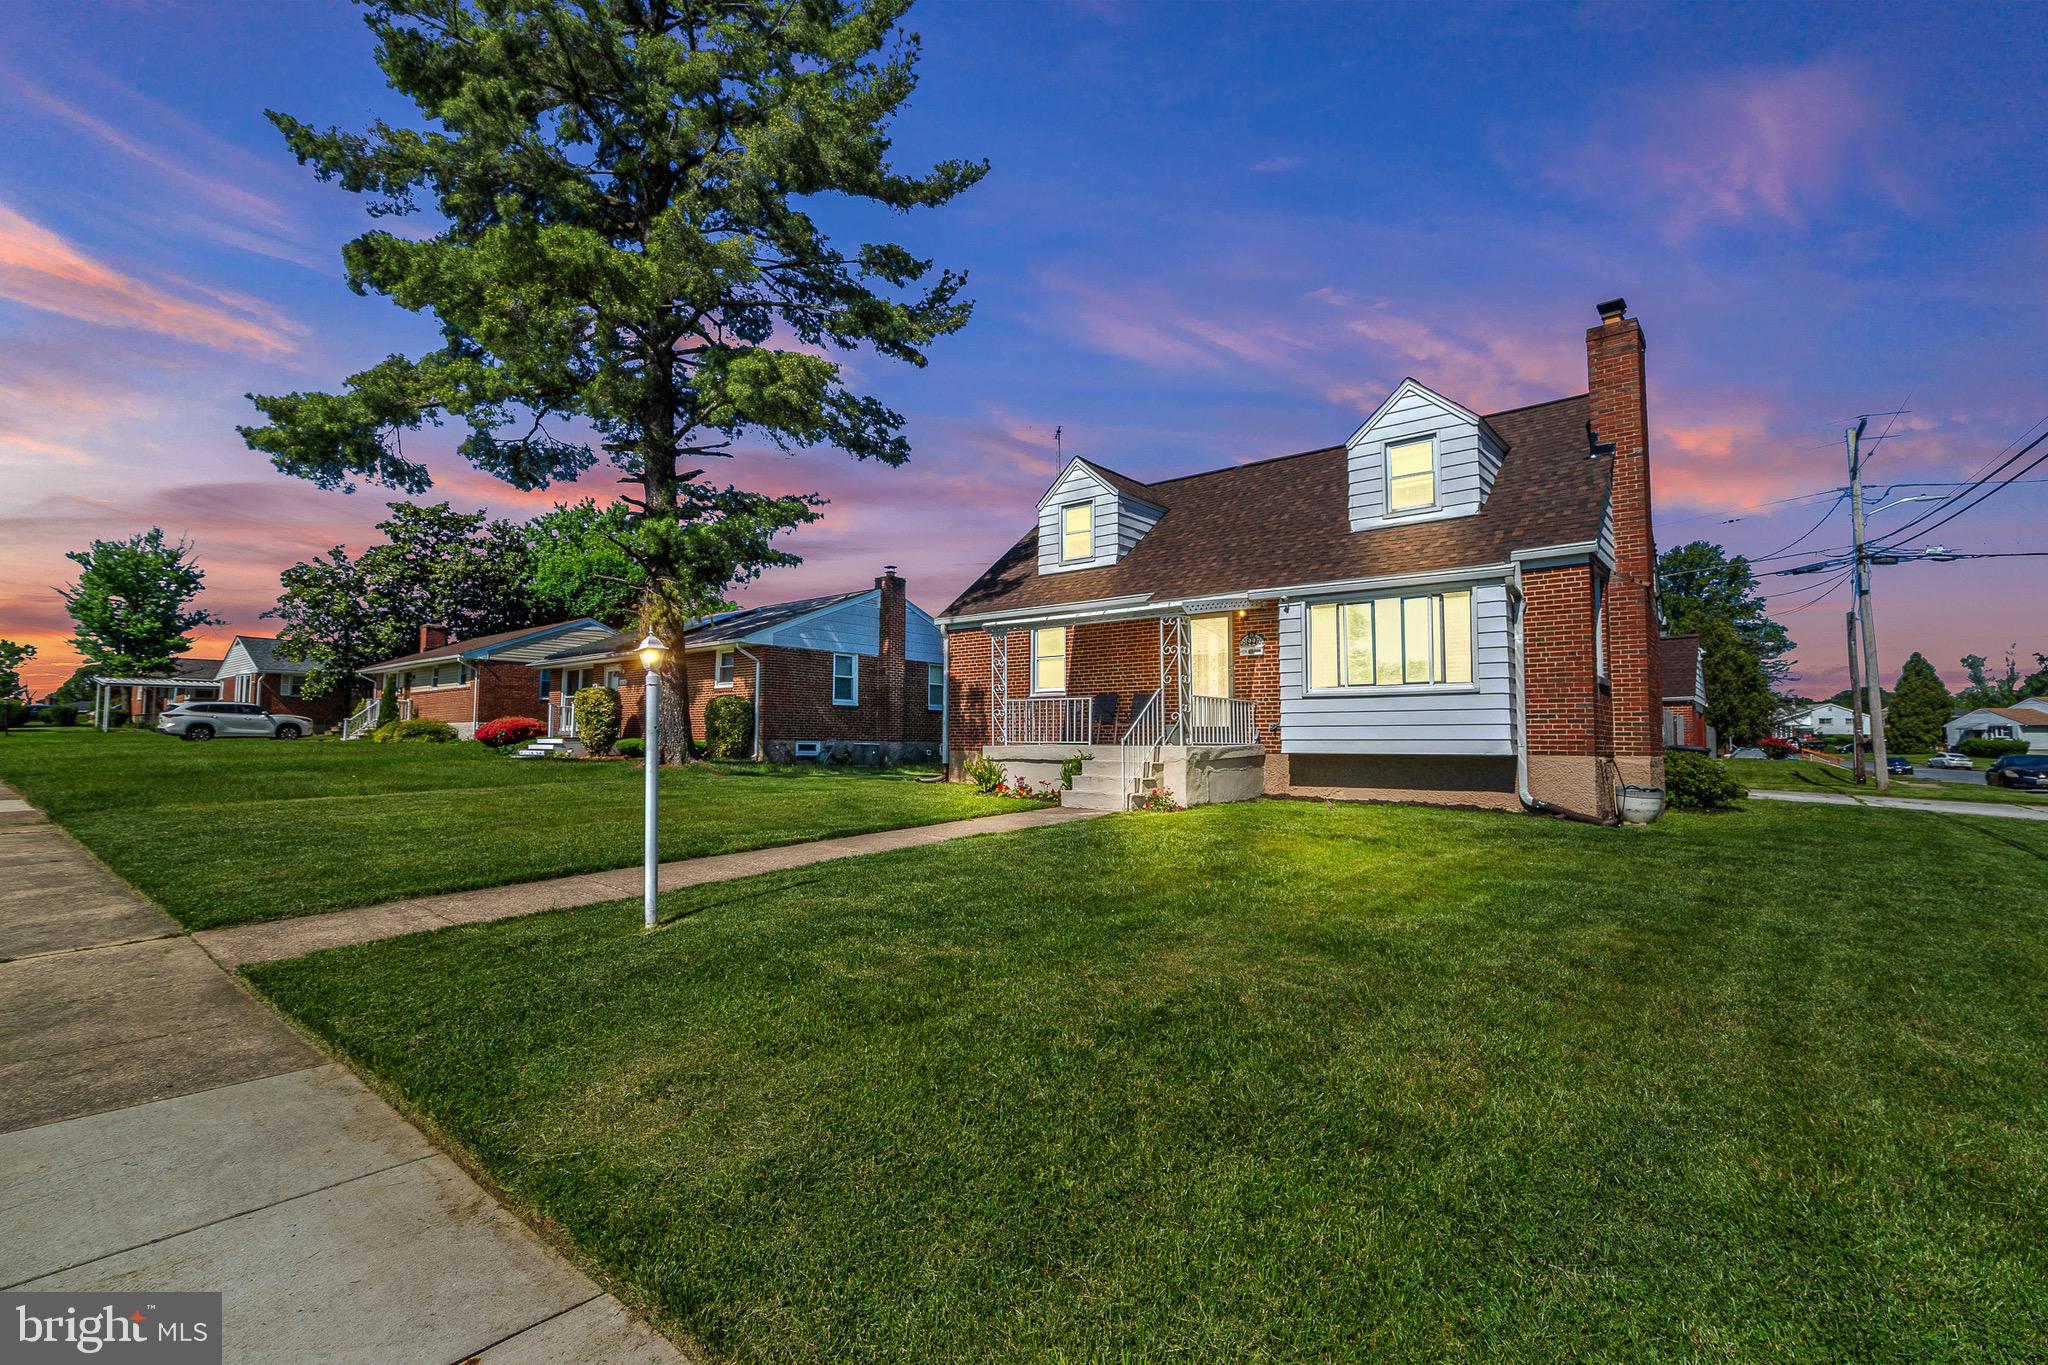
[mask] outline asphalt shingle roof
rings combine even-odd
[[[377,667],[449,659],[511,643],[518,640],[574,625],[588,618],[571,618],[565,621],[534,626],[449,642],[424,650],[383,661]]]
[[[801,599],[729,612],[691,622],[685,629],[685,648],[738,641],[750,635],[782,625],[820,609],[860,596],[865,590]],[[638,628],[622,630],[605,639],[550,654],[549,661],[619,657],[635,652],[644,633]]]
[[[1166,510],[1161,518],[1118,563],[1046,576],[1037,573],[1037,530],[1029,531],[946,609],[948,617],[1141,595],[1167,599],[1504,562],[1513,550],[1597,539],[1611,480],[1611,458],[1594,455],[1588,432],[1588,399],[1582,395],[1485,416],[1507,448],[1491,494],[1477,515],[1351,532],[1346,448],[1337,446],[1146,484],[1095,466],[1125,491]]]

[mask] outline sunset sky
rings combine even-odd
[[[921,87],[895,132],[903,164],[986,155],[992,175],[952,207],[904,219],[828,211],[841,233],[884,232],[970,275],[976,318],[921,371],[854,356],[857,381],[909,416],[914,462],[894,471],[823,450],[794,458],[756,449],[715,472],[752,488],[824,492],[828,515],[793,541],[807,562],[747,589],[752,602],[857,586],[893,562],[935,611],[1022,532],[1055,469],[1052,429],[1064,426],[1065,449],[1145,480],[1340,442],[1404,374],[1484,412],[1584,390],[1583,333],[1599,300],[1623,294],[1648,334],[1658,542],[1705,538],[1768,555],[1815,526],[1842,482],[1844,421],[1903,407],[1869,468],[1875,483],[1963,479],[2048,417],[2048,6],[1987,7],[1006,5],[925,3],[911,18],[926,40]],[[249,393],[328,388],[387,354],[431,347],[428,323],[343,286],[338,248],[368,222],[357,200],[295,165],[263,110],[354,128],[414,112],[385,88],[351,7],[307,0],[286,5],[14,3],[0,54],[0,634],[41,647],[27,681],[41,693],[76,667],[56,586],[74,576],[65,551],[157,525],[196,544],[209,607],[230,621],[193,651],[218,656],[228,633],[267,634],[280,569],[340,542],[360,549],[391,494],[325,492],[276,472],[236,436]],[[1877,571],[1886,676],[1916,648],[1959,686],[1963,653],[2048,650],[2048,559],[1992,559]],[[1773,578],[1808,693],[1842,685],[1844,591],[1814,578]],[[2046,550],[2047,466],[1934,536],[1964,551]],[[433,453],[437,498],[514,516],[615,487],[601,471],[574,488],[517,496],[459,462],[446,429],[406,443]],[[1848,538],[1840,508],[1796,548],[1837,552]]]

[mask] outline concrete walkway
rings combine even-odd
[[[236,1361],[547,1362],[675,1362],[686,1358],[540,1240],[350,1073],[325,1061],[198,947],[11,792],[0,786],[0,957],[0,1059],[0,1288],[75,1291],[219,1291],[224,1295],[225,1358]]]
[[[1922,811],[1940,814],[1983,816],[2048,822],[2048,806],[2035,807],[1986,801],[1900,798],[1812,792],[1753,790],[1749,793],[1752,798],[1796,803]]]
[[[641,896],[643,871],[637,867],[391,902],[333,913],[202,931],[193,936],[206,951],[229,967],[299,956],[323,949],[458,925],[484,922]],[[663,892],[857,856],[1094,818],[1098,811],[1053,807],[665,863],[660,866],[659,885]]]

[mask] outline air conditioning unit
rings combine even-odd
[[[796,741],[793,746],[793,753],[795,757],[804,758],[816,758],[822,751],[822,743],[818,741]]]

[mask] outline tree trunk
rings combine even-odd
[[[686,686],[686,666],[682,649],[678,647],[671,651],[661,673],[659,717],[661,764],[669,766],[690,762],[692,737]]]

